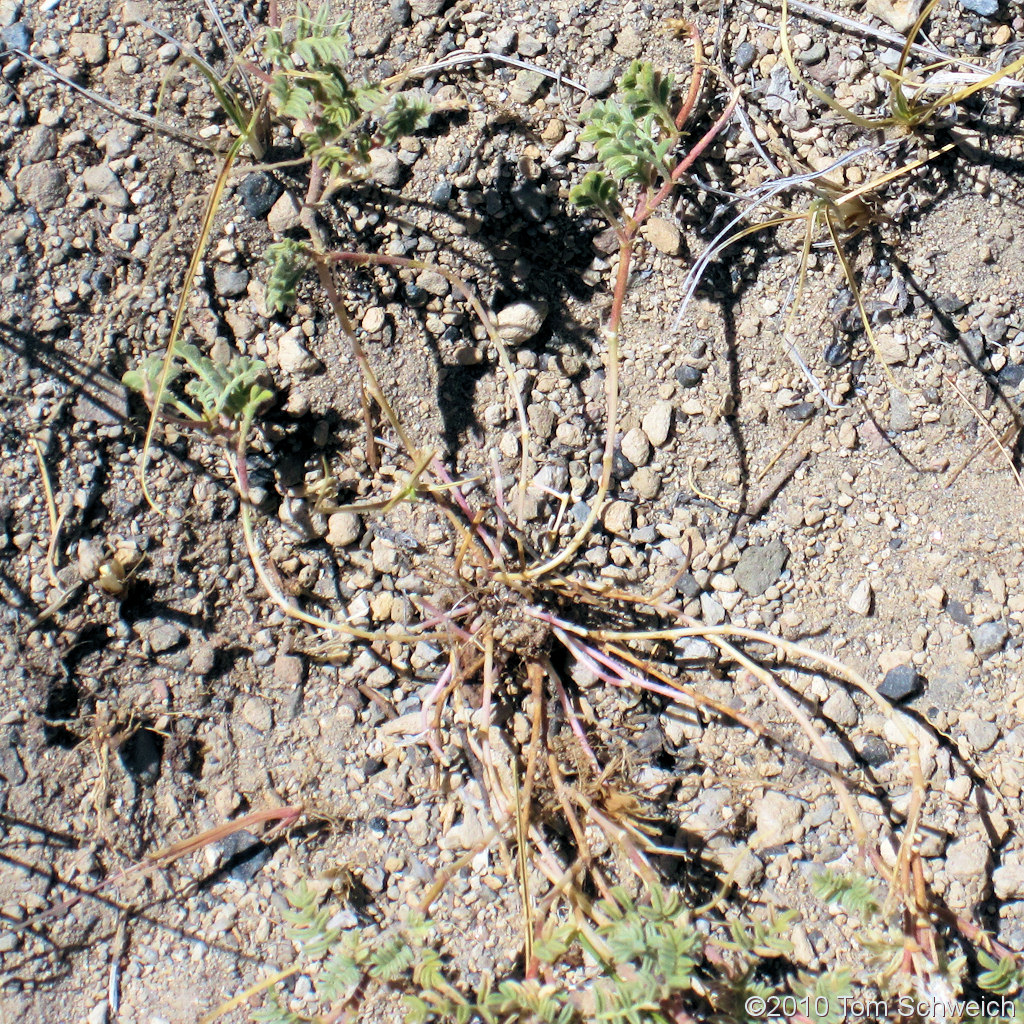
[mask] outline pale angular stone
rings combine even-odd
[[[913,26],[921,10],[923,0],[867,0],[865,10],[888,24],[899,33],[904,34]]]
[[[108,53],[106,38],[99,33],[73,32],[70,36],[70,42],[71,48],[81,53],[86,63],[92,66],[98,66],[106,62]]]
[[[646,465],[651,455],[651,446],[645,433],[640,428],[634,428],[626,433],[621,443],[622,454],[633,466],[640,467]]]
[[[280,369],[286,373],[301,376],[307,376],[315,374],[323,369],[322,365],[305,347],[305,335],[300,327],[294,327],[281,336],[278,343],[278,358]]]
[[[106,164],[98,164],[86,169],[83,173],[82,179],[88,194],[112,209],[124,211],[131,207],[131,201],[128,193],[111,167]]]
[[[870,582],[864,579],[857,584],[848,602],[848,607],[856,614],[864,616],[870,615],[873,603],[873,593]]]
[[[657,448],[665,444],[670,434],[673,416],[673,408],[671,402],[662,400],[655,403],[643,418],[642,425],[643,430],[652,445]]]
[[[670,256],[678,255],[682,246],[682,238],[679,228],[672,222],[662,218],[650,218],[643,227],[642,233],[652,246],[660,252]]]
[[[803,816],[804,806],[800,801],[777,792],[768,792],[753,806],[756,823],[756,846],[760,848],[771,847],[792,841],[798,824]]]
[[[499,335],[506,345],[515,346],[521,345],[530,340],[539,332],[548,314],[549,308],[548,303],[542,300],[518,300],[505,307],[497,314],[495,321]]]
[[[603,522],[606,529],[611,533],[622,536],[628,534],[633,524],[633,508],[629,503],[622,501],[615,501],[610,504],[604,514]]]
[[[356,542],[361,535],[362,525],[360,518],[355,512],[339,512],[331,515],[328,520],[328,531],[325,539],[329,545],[340,547],[346,547]]]
[[[298,227],[300,223],[301,205],[291,192],[285,191],[276,201],[268,214],[267,221],[269,229],[276,234],[284,234]]]
[[[389,150],[378,148],[370,152],[369,175],[372,180],[378,184],[388,188],[397,188],[401,183],[403,166],[397,155]]]

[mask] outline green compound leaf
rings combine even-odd
[[[267,246],[264,258],[270,269],[266,285],[266,307],[273,312],[280,312],[294,305],[297,299],[296,292],[297,285],[312,264],[307,246],[294,240],[286,240]]]

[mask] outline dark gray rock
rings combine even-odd
[[[1024,364],[1007,363],[997,374],[997,379],[1000,384],[1006,387],[1016,388],[1024,379]]]
[[[598,68],[590,72],[585,83],[588,91],[594,97],[601,97],[607,94],[612,88],[616,80],[616,72],[614,68]]]
[[[414,283],[410,283],[405,286],[406,301],[413,307],[418,307],[426,304],[429,299],[428,293],[421,287]]]
[[[214,269],[214,282],[217,293],[223,297],[235,297],[245,293],[249,280],[249,272],[243,268],[238,268],[225,264],[221,264]]]
[[[984,340],[979,330],[969,330],[960,336],[960,342],[961,346],[972,362],[979,363],[985,356],[986,349]]]
[[[742,71],[746,70],[752,66],[756,59],[756,50],[753,44],[746,40],[738,46],[733,54],[733,58],[736,69]]]
[[[945,610],[954,621],[960,625],[973,626],[973,619],[967,612],[962,602],[954,600],[947,601]]]
[[[799,422],[808,420],[814,416],[816,408],[812,402],[804,401],[788,407],[785,410],[785,415],[790,419]]]
[[[620,481],[629,479],[637,469],[634,465],[617,447],[613,455],[612,470],[612,474],[613,478]]]
[[[878,689],[879,694],[888,700],[896,702],[904,700],[919,690],[920,678],[915,667],[909,664],[901,664],[894,667],[888,671]]]
[[[879,767],[889,762],[893,756],[889,746],[878,736],[867,736],[857,746],[859,756],[871,767]]]
[[[241,830],[226,837],[218,844],[224,860],[223,869],[229,878],[239,882],[250,883],[271,858],[273,850],[257,836],[245,830]]]
[[[998,621],[983,623],[972,629],[971,636],[975,652],[980,658],[985,658],[1001,650],[1009,636],[1009,630],[1005,623]]]
[[[678,368],[675,375],[678,382],[685,388],[692,388],[697,386],[701,383],[702,377],[702,371],[697,367],[687,364]]]
[[[759,596],[778,579],[784,568],[790,553],[789,548],[777,538],[766,544],[748,547],[741,555],[734,571],[734,577],[738,585],[750,596]]]
[[[585,502],[581,501],[577,501],[570,510],[572,515],[578,522],[582,523],[586,521],[590,513],[590,506]]]
[[[118,751],[121,762],[126,772],[135,777],[145,785],[153,785],[159,777],[164,740],[161,735],[148,728],[142,728],[133,733],[121,746]]]
[[[432,190],[430,196],[431,201],[439,206],[443,206],[449,202],[452,196],[452,184],[448,181],[440,181]]]
[[[262,219],[266,217],[283,191],[283,187],[270,175],[264,172],[253,172],[246,176],[241,183],[238,190],[239,197],[247,214],[254,219]]]
[[[823,355],[824,361],[830,366],[836,368],[843,366],[850,359],[850,351],[848,343],[843,339],[835,339],[825,346]]]

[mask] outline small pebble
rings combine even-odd
[[[164,623],[157,626],[149,633],[147,637],[151,651],[156,655],[172,649],[180,643],[184,635],[182,629],[174,623]]]
[[[1000,384],[1006,387],[1017,388],[1024,379],[1024,364],[1008,363],[997,373],[997,379]]]
[[[670,256],[678,255],[682,245],[682,238],[679,228],[673,223],[663,218],[654,217],[647,221],[642,230],[642,234],[658,251]]]
[[[284,333],[278,341],[278,360],[281,370],[286,373],[298,376],[310,376],[322,370],[322,365],[305,347],[306,337],[300,326],[296,326]]]
[[[630,462],[633,466],[638,467],[644,466],[649,461],[651,453],[651,445],[646,434],[640,428],[632,428],[623,438],[621,444],[621,452]]]
[[[290,686],[300,686],[304,680],[305,674],[305,663],[301,657],[288,654],[278,654],[275,659],[274,666],[274,676],[276,680]]]
[[[264,172],[252,172],[244,178],[238,188],[239,197],[247,214],[254,219],[266,218],[283,192],[282,186],[270,175]]]
[[[627,536],[632,528],[633,524],[633,510],[631,505],[624,501],[615,501],[610,504],[604,514],[603,520],[605,528],[611,533],[621,536]]]
[[[750,596],[760,596],[779,578],[790,555],[789,548],[777,538],[763,545],[752,545],[746,548],[741,555],[733,573],[734,578],[739,587]]]
[[[83,172],[82,179],[87,193],[97,199],[105,205],[116,210],[126,210],[130,208],[131,202],[129,195],[114,172],[108,164],[99,164],[88,168]]]
[[[453,190],[451,182],[447,181],[441,181],[435,185],[430,194],[431,202],[439,206],[445,206],[451,199]]]
[[[377,148],[370,151],[369,168],[369,177],[378,184],[388,188],[396,188],[401,184],[403,172],[403,165],[397,154],[388,149]]]
[[[873,593],[870,582],[864,579],[857,584],[848,602],[848,607],[856,614],[864,616],[870,615],[872,609],[873,599]]]
[[[268,703],[259,697],[249,696],[243,701],[240,711],[242,719],[254,729],[260,732],[268,732],[273,726],[273,717],[271,709]]]
[[[919,687],[919,676],[914,666],[910,664],[901,664],[895,666],[888,671],[878,688],[878,692],[888,700],[895,702],[902,701],[917,691]]]
[[[971,629],[971,636],[975,652],[980,658],[986,658],[1000,651],[1004,645],[1009,635],[1008,627],[1002,622],[997,621],[983,623]]]
[[[655,403],[643,418],[642,427],[651,445],[655,447],[660,447],[666,443],[671,430],[673,414],[673,407],[669,401],[662,400]]]
[[[999,738],[1000,732],[999,728],[995,723],[986,721],[975,716],[970,716],[960,722],[968,741],[975,752],[980,753],[987,751],[995,745]]]
[[[590,72],[585,83],[588,92],[595,98],[600,98],[611,90],[616,80],[616,72],[614,68],[598,68]]]
[[[4,28],[0,34],[0,40],[5,48],[16,49],[28,51],[32,41],[32,34],[27,25],[22,22],[16,22]]]
[[[892,760],[892,753],[886,742],[879,737],[871,735],[864,738],[857,746],[858,755],[871,767],[880,767]]]
[[[679,383],[685,388],[693,388],[698,386],[702,380],[703,372],[697,367],[687,364],[677,368],[675,375]]]
[[[999,5],[998,0],[959,0],[961,6],[967,10],[985,17],[991,17],[999,14]]]
[[[504,307],[494,319],[500,337],[507,345],[514,346],[521,345],[533,338],[540,330],[548,314],[549,304],[542,300],[518,300]]]
[[[830,366],[836,368],[843,366],[850,359],[850,353],[849,346],[845,340],[839,339],[835,339],[825,346],[823,355],[824,361]]]
[[[298,227],[300,223],[301,205],[291,192],[285,191],[274,202],[267,217],[268,228],[275,234],[284,234]]]
[[[217,294],[223,297],[236,297],[245,293],[249,280],[249,273],[246,269],[225,265],[218,265],[214,271],[214,283]]]
[[[750,68],[754,63],[756,59],[756,50],[753,44],[746,40],[738,46],[734,53],[733,58],[736,69],[740,71],[744,71]]]
[[[788,407],[785,410],[785,415],[790,419],[799,422],[806,421],[815,415],[816,407],[812,402],[804,401]]]

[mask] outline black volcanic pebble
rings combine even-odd
[[[1007,363],[997,374],[997,379],[1000,384],[1009,387],[1017,387],[1024,378],[1024,364]]]
[[[882,739],[876,736],[867,736],[859,747],[859,754],[866,763],[872,767],[879,767],[891,760],[892,755],[889,747]]]
[[[908,697],[917,691],[919,683],[919,677],[914,665],[902,664],[894,667],[888,671],[878,689],[879,694],[891,701],[900,701]]]
[[[836,339],[829,343],[825,348],[823,356],[825,361],[829,366],[836,367],[840,367],[846,363],[850,357],[849,345],[843,339]]]
[[[702,377],[702,371],[697,367],[687,364],[678,368],[675,375],[677,380],[683,387],[690,388],[695,387],[701,383]]]
[[[263,172],[253,172],[246,176],[239,186],[238,191],[242,204],[248,215],[255,219],[261,219],[266,217],[283,191],[282,186],[268,174]]]

